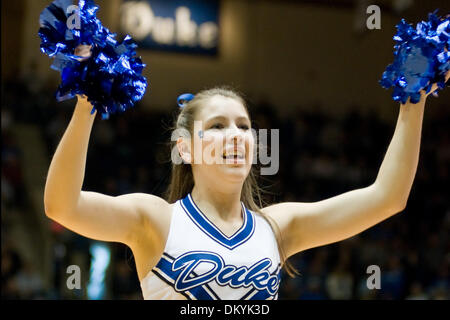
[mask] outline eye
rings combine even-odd
[[[216,123],[214,124],[209,128],[212,129],[221,129],[225,127],[220,123]]]
[[[241,125],[240,124],[239,128],[245,130],[249,130],[249,126],[245,124]]]

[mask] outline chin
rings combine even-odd
[[[241,182],[245,181],[249,173],[249,169],[247,166],[243,165],[224,165],[220,170],[223,175],[225,176],[224,178],[228,180],[231,179],[235,180],[237,182]]]

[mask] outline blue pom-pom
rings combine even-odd
[[[104,27],[96,16],[98,8],[92,0],[80,0],[77,7],[72,6],[72,0],[56,0],[41,12],[39,35],[41,39],[41,51],[55,59],[51,67],[61,73],[61,82],[56,93],[56,99],[60,101],[72,98],[77,95],[86,95],[93,106],[101,115],[103,119],[107,119],[110,114],[124,111],[134,106],[136,102],[142,99],[147,87],[147,80],[142,74],[145,65],[136,55],[136,46],[131,37],[126,36],[122,42],[117,41],[114,34]],[[92,46],[90,59],[84,60],[73,53],[79,45],[88,45]],[[79,23],[79,28],[71,27]]]
[[[443,18],[437,17],[436,12],[428,14],[428,21],[423,21],[417,24],[416,28],[409,24],[403,19],[397,26],[397,32],[393,38],[396,43],[394,47],[394,62],[387,67],[382,76],[380,83],[384,88],[388,88],[395,87],[392,96],[394,101],[399,101],[404,104],[409,98],[411,103],[415,103],[419,102],[421,96],[420,91],[424,89],[427,94],[431,89],[433,84],[437,82],[438,90],[443,89],[445,85],[445,77],[446,73],[450,68],[450,50],[450,21],[449,17]]]

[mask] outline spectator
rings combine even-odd
[[[405,298],[408,300],[428,300],[429,298],[427,294],[423,291],[423,288],[420,282],[415,282],[411,284],[408,296]]]

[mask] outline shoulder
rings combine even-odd
[[[133,200],[139,201],[137,204],[144,210],[154,211],[163,210],[168,210],[173,204],[168,203],[166,200],[158,196],[150,194],[144,193],[135,193],[130,195],[135,199]]]
[[[276,222],[281,231],[285,230],[290,227],[296,217],[301,214],[311,214],[314,210],[315,206],[314,203],[296,202],[283,202],[281,203],[272,204],[261,209],[261,212]]]
[[[131,193],[129,194],[122,195],[114,198],[116,202],[120,202],[124,205],[128,205],[129,209],[134,208],[143,218],[147,218],[159,220],[164,220],[170,214],[173,204],[168,203],[165,199],[151,194],[143,193]]]
[[[140,218],[140,222],[138,226],[138,232],[135,234],[133,242],[142,241],[142,240],[151,238],[153,241],[158,240],[164,242],[167,237],[171,221],[173,208],[176,203],[168,203],[165,199],[151,194],[141,193],[128,194],[128,201],[133,201],[138,211]]]
[[[169,234],[173,210],[176,203],[169,203],[164,199],[154,195],[142,193],[136,193],[130,196],[138,208],[140,218],[140,222],[137,230],[130,240],[128,244],[132,251],[134,256],[137,270],[140,281],[155,266],[164,250]]]

